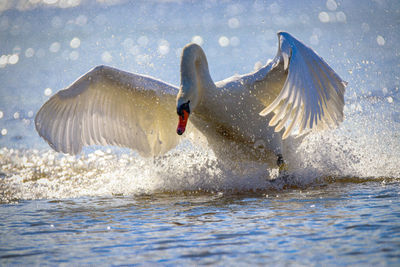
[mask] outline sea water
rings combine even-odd
[[[263,265],[282,266],[293,265],[359,265],[398,266],[400,262],[400,92],[400,30],[400,5],[398,1],[309,1],[305,3],[297,1],[80,1],[43,0],[39,1],[3,1],[0,9],[0,265]],[[86,149],[77,157],[53,152],[34,130],[33,119],[38,109],[48,98],[96,65],[105,64],[125,70],[149,75],[173,84],[179,85],[179,57],[184,45],[192,41],[200,44],[206,53],[212,78],[217,82],[232,75],[251,72],[274,57],[278,47],[276,32],[280,30],[287,31],[315,49],[348,84],[345,96],[345,119],[338,129],[308,135],[290,157],[293,171],[287,176],[278,176],[277,170],[260,163],[248,162],[226,162],[216,157],[206,144],[196,142],[189,136],[166,155],[154,158],[142,158],[134,151],[109,147],[94,147]]]

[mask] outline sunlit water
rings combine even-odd
[[[396,1],[366,1],[361,4],[354,1],[212,1],[65,1],[2,1],[0,8],[0,265],[97,265],[141,264],[170,265],[319,265],[398,266],[400,262],[400,92],[400,30],[400,3]],[[207,55],[212,77],[217,81],[237,73],[247,73],[274,56],[277,49],[277,39],[275,33],[279,30],[288,31],[312,47],[349,83],[345,97],[345,120],[337,130],[307,135],[301,146],[288,157],[292,167],[290,175],[280,178],[275,170],[254,162],[227,162],[217,158],[207,146],[192,140],[184,140],[178,147],[162,157],[146,159],[127,149],[105,148],[88,148],[77,158],[53,152],[34,130],[33,119],[37,110],[50,96],[96,65],[103,64],[153,76],[173,84],[179,84],[179,56],[183,46],[191,41],[201,44]]]

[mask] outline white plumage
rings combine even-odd
[[[145,76],[132,74],[104,66],[99,66],[85,74],[66,89],[60,91],[48,100],[39,111],[35,119],[36,128],[39,133],[50,145],[54,149],[65,153],[76,154],[80,152],[83,146],[94,145],[113,145],[135,149],[144,156],[158,155],[167,151],[175,146],[178,142],[178,136],[174,134],[176,118],[175,105],[175,96],[178,90],[174,87]]]
[[[185,103],[190,111],[190,121],[194,123],[188,129],[195,127],[207,137],[210,145],[215,151],[226,154],[226,150],[235,147],[234,157],[243,156],[267,161],[282,153],[282,140],[296,133],[301,134],[313,129],[335,128],[343,119],[343,114],[345,83],[315,52],[287,33],[279,32],[279,52],[271,62],[256,72],[240,76],[236,76],[214,83],[209,73],[207,59],[202,49],[198,45],[190,44],[183,49],[181,61],[181,84],[179,88],[146,76],[126,72],[104,66],[97,67],[85,74],[66,89],[60,91],[48,100],[38,112],[35,121],[37,131],[55,150],[73,154],[79,153],[84,145],[114,145],[132,148],[144,156],[164,154],[178,143],[179,137],[175,132],[177,113]]]
[[[307,47],[287,33],[280,33],[280,43],[278,55],[275,59],[276,62],[284,61],[284,69],[289,71],[285,83],[278,96],[267,108],[260,112],[260,115],[266,115],[272,111],[276,114],[269,123],[270,126],[276,126],[276,130],[279,131],[290,121],[289,125],[286,129],[283,138],[285,138],[292,132],[294,128],[298,129],[300,134],[305,130],[312,129],[314,125],[322,128],[337,126],[343,119],[344,93],[346,83],[342,81],[338,75],[311,49]]]

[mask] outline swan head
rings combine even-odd
[[[203,50],[199,45],[193,43],[186,45],[183,49],[181,59],[181,86],[177,98],[177,113],[179,117],[179,122],[177,132],[180,136],[184,133],[188,118],[191,112],[194,112],[199,103],[203,97],[205,91],[214,86],[209,73],[207,60]]]
[[[179,117],[179,121],[177,129],[177,133],[178,135],[182,135],[185,131],[187,122],[190,114],[190,99],[188,102],[184,103],[183,103],[177,107],[177,113]]]
[[[177,112],[179,119],[179,121],[177,129],[177,133],[178,135],[182,135],[185,131],[189,116],[191,112],[195,109],[197,102],[197,95],[196,90],[191,89],[187,90],[183,89],[183,87],[181,87],[177,99]]]

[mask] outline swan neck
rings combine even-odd
[[[190,44],[184,48],[181,61],[181,85],[183,89],[188,88],[188,90],[197,90],[196,94],[198,99],[198,104],[200,104],[203,97],[210,90],[215,86],[209,73],[208,64],[206,57],[201,47],[195,44]]]

